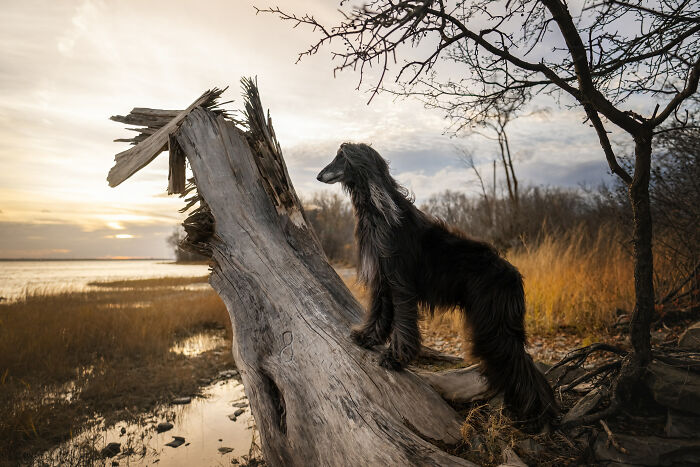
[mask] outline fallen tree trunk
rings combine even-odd
[[[475,465],[442,450],[460,441],[460,420],[457,414],[424,380],[409,371],[390,372],[377,365],[378,354],[357,347],[349,338],[350,325],[359,322],[362,310],[324,256],[295,193],[269,118],[265,118],[254,82],[244,81],[246,92],[246,122],[236,122],[215,108],[219,91],[207,92],[184,112],[141,109],[127,116],[112,119],[146,127],[133,148],[120,154],[108,180],[112,186],[118,185],[168,147],[176,153],[171,162],[169,191],[190,194],[189,205],[199,204],[184,223],[191,247],[212,257],[211,284],[227,305],[233,328],[233,351],[260,434],[263,454],[269,465]],[[195,184],[185,188],[182,183],[183,171],[182,153],[191,166]]]

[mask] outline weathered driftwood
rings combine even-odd
[[[467,461],[450,455],[441,449],[460,440],[460,418],[424,380],[409,371],[398,373],[385,370],[377,365],[378,354],[359,348],[349,340],[349,327],[360,320],[362,309],[327,261],[310,227],[290,181],[269,117],[265,118],[254,84],[246,80],[247,132],[220,113],[212,111],[214,92],[208,92],[134,148],[117,156],[117,162],[109,177],[110,185],[115,186],[154,158],[169,141],[175,141],[191,165],[198,193],[190,199],[201,203],[185,224],[193,233],[197,250],[210,253],[214,264],[210,281],[227,306],[233,326],[233,350],[260,434],[264,457],[270,465],[474,465]],[[137,114],[123,120],[143,124]],[[179,189],[180,175],[171,190]]]
[[[482,375],[478,365],[473,365],[466,368],[447,370],[436,372],[416,372],[422,377],[445,399],[457,403],[464,403],[471,402],[475,400],[484,399],[488,392],[489,388],[486,380]]]

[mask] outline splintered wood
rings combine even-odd
[[[146,125],[146,128],[135,130],[140,132],[139,136],[133,138],[131,142],[139,143],[133,147],[116,155],[115,164],[109,173],[107,179],[110,187],[115,187],[152,161],[159,153],[167,149],[170,135],[176,130],[186,116],[194,109],[201,106],[207,107],[212,106],[223,91],[218,89],[214,89],[205,92],[186,109],[172,116],[175,111],[169,110],[160,110],[140,108],[134,108],[130,114],[124,117],[115,116],[111,119],[129,124]]]

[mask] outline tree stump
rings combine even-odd
[[[245,91],[245,121],[236,121],[215,106],[221,90],[208,91],[183,112],[136,109],[127,117],[112,117],[118,121],[147,127],[132,141],[136,146],[118,155],[108,178],[110,185],[116,186],[154,158],[161,151],[171,148],[170,190],[190,195],[188,207],[199,204],[184,223],[190,246],[213,258],[210,282],[227,306],[233,327],[233,351],[260,435],[263,454],[269,465],[475,465],[442,450],[460,441],[460,417],[425,381],[410,371],[390,372],[377,365],[378,354],[356,346],[349,338],[350,326],[360,321],[363,310],[325,258],[292,185],[269,116],[265,118],[255,82],[243,80]],[[190,163],[194,184],[183,186],[182,154]]]

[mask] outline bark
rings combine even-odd
[[[261,446],[267,464],[274,465],[474,465],[439,448],[459,442],[460,418],[424,380],[409,371],[391,373],[377,365],[378,354],[354,346],[349,337],[350,326],[359,321],[363,310],[328,263],[308,223],[290,180],[269,117],[265,119],[254,84],[247,81],[247,133],[222,114],[197,105],[170,131],[190,164],[202,204],[188,220],[190,229],[198,234],[196,246],[214,259],[210,283],[225,302],[231,318],[233,331],[233,351],[261,438]],[[203,233],[210,229],[213,218],[214,232],[207,238]],[[135,151],[141,161],[151,156]],[[209,219],[197,230],[202,219]]]
[[[629,187],[629,195],[633,212],[634,275],[635,287],[635,305],[630,324],[630,337],[634,352],[634,364],[644,368],[651,360],[650,326],[654,311],[653,259],[652,246],[652,222],[649,189],[651,158],[651,132],[649,131],[635,138],[635,167],[633,179]]]

